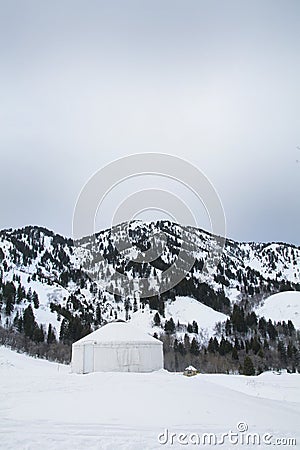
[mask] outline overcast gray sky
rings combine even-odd
[[[227,219],[227,235],[237,240],[286,241],[299,245],[300,203],[300,151],[296,148],[300,143],[300,4],[299,0],[157,1],[82,1],[0,0],[0,93],[1,205],[0,228],[39,224],[71,237],[73,211],[77,197],[84,184],[95,171],[114,159],[136,152],[163,152],[183,157],[203,171],[214,185],[222,201]],[[107,226],[109,211],[107,207],[107,218],[103,212],[100,224]],[[111,197],[110,205],[118,198]]]

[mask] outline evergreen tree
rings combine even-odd
[[[221,341],[219,347],[219,354],[223,356],[232,351],[232,344],[226,339],[222,335]]]
[[[255,369],[252,360],[249,356],[246,356],[244,360],[243,370],[243,374],[248,376],[252,376],[255,375]]]
[[[24,317],[20,316],[16,326],[17,327],[17,331],[21,333],[22,331],[23,333],[23,318]]]
[[[193,333],[198,334],[198,325],[196,321],[194,320],[192,324]]]
[[[8,282],[3,284],[3,291],[2,296],[5,303],[5,311],[6,315],[10,315],[13,311],[16,298],[16,291],[15,286],[13,282]]]
[[[26,297],[29,302],[31,302],[32,298],[32,290],[30,286],[29,289],[27,293]]]
[[[32,340],[38,343],[44,342],[45,337],[44,335],[44,331],[42,326],[41,324],[39,328],[36,323],[35,326],[32,336]]]
[[[237,305],[234,305],[233,312],[231,316],[231,320],[233,327],[234,330],[240,332],[246,332],[247,328],[244,315],[244,310]]]
[[[198,324],[197,324],[196,320],[193,320],[193,325],[192,323],[193,327],[193,333],[198,334],[199,332]]]
[[[267,331],[271,340],[275,340],[277,338],[278,334],[278,333],[271,320],[270,318],[267,324]]]
[[[164,328],[166,333],[170,333],[171,334],[175,332],[175,324],[173,319],[171,316],[170,320],[166,320],[165,325],[165,327]]]
[[[188,322],[187,329],[188,334],[189,333],[193,333],[193,328],[191,324],[189,323]]]
[[[39,307],[39,298],[37,293],[36,292],[35,290],[32,295],[32,299],[34,306],[35,309],[38,309]]]
[[[98,302],[96,309],[96,320],[98,324],[101,324],[102,321],[102,317],[100,305]]]
[[[251,348],[256,355],[260,350],[261,348],[260,342],[259,342],[257,337],[255,335],[255,337],[251,339]]]
[[[165,317],[165,306],[164,301],[160,296],[159,300],[158,311],[160,315],[160,316]]]
[[[36,324],[33,311],[31,305],[30,305],[24,310],[23,319],[23,326],[25,335],[29,337],[30,338],[32,338],[34,331],[36,327]]]
[[[190,350],[190,342],[189,335],[186,333],[184,336],[184,348],[188,353]]]
[[[266,335],[267,327],[267,323],[264,317],[261,317],[259,320],[258,324],[258,328],[261,333],[261,334],[264,338]]]
[[[62,342],[66,342],[67,341],[69,337],[68,326],[68,322],[66,318],[65,317],[62,321],[61,325],[60,330],[59,340]]]
[[[8,317],[12,313],[14,309],[14,305],[11,297],[7,297],[6,300],[5,311],[5,313]]]
[[[292,334],[293,336],[294,331],[295,333],[295,328],[293,322],[290,320],[289,319],[287,324],[288,328],[290,337]]]
[[[208,346],[207,348],[208,352],[212,353],[216,353],[218,350],[218,345],[217,348],[215,342],[214,338],[211,337],[209,341]]]
[[[256,315],[254,311],[251,312],[251,313],[247,315],[246,322],[247,326],[253,328],[255,328],[257,325],[258,320]]]
[[[16,299],[17,304],[20,304],[21,302],[26,296],[25,288],[23,286],[19,285],[17,290]]]
[[[280,359],[285,365],[287,361],[287,352],[284,344],[280,339],[278,342],[277,349],[279,356]]]
[[[51,324],[48,325],[47,340],[47,344],[51,344],[57,341],[56,340],[56,339],[54,331]]]
[[[238,360],[239,359],[238,354],[238,352],[235,346],[232,351],[232,357],[234,360]]]
[[[237,337],[235,337],[235,341],[234,346],[235,347],[237,351],[241,349],[241,347],[239,343],[239,341]]]
[[[190,353],[197,356],[198,354],[199,356],[199,345],[195,338],[193,338],[191,344],[190,349]]]
[[[287,351],[287,357],[290,359],[292,359],[294,354],[293,349],[293,345],[291,341],[288,342]]]
[[[227,319],[225,323],[225,332],[228,337],[231,333],[232,331],[232,325],[229,319]]]
[[[211,353],[215,353],[219,352],[219,345],[218,341],[216,337],[214,338],[211,337],[208,344],[207,350]]]
[[[161,325],[161,321],[160,316],[158,312],[156,312],[155,316],[154,314],[154,318],[153,321],[154,319],[154,324],[155,326],[159,326]]]

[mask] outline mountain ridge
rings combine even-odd
[[[153,334],[164,339],[171,335],[171,345],[176,347],[174,339],[181,343],[186,341],[186,335],[195,340],[194,346],[207,345],[210,338],[227,338],[229,348],[234,342],[230,336],[234,329],[236,320],[246,321],[246,326],[238,324],[237,333],[250,333],[247,327],[259,322],[254,313],[268,296],[285,290],[300,291],[300,248],[290,244],[272,242],[268,243],[240,243],[230,239],[224,239],[194,227],[187,227],[168,221],[147,222],[135,221],[128,225],[122,224],[76,241],[39,226],[29,226],[17,229],[0,230],[0,310],[2,327],[24,333],[24,324],[30,316],[31,328],[24,334],[39,342],[58,340],[63,343],[71,343],[105,323],[116,319],[131,320]],[[164,292],[159,292],[159,281],[164,270],[172,265],[179,257],[182,243],[195,261],[186,276],[176,285]],[[141,279],[155,279],[152,296],[140,297],[138,288],[131,292],[126,286],[118,285],[116,272],[126,275],[136,287]],[[151,251],[153,242],[161,251],[158,255],[154,252],[154,258],[148,262],[139,261],[136,256]],[[218,260],[211,258],[211,254],[217,254]],[[252,329],[253,337],[258,332]]]

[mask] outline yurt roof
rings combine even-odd
[[[107,324],[77,341],[75,344],[84,344],[89,342],[104,343],[135,343],[152,344],[162,345],[162,342],[145,332],[134,326],[129,323],[120,321],[115,321]]]

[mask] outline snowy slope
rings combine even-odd
[[[300,407],[300,376],[296,374],[283,374],[279,376],[270,372],[256,377],[249,377],[229,375],[199,375],[190,379],[179,374],[161,371],[148,374],[120,373],[94,373],[87,375],[71,375],[69,367],[31,358],[0,346],[0,418],[1,422],[0,447],[4,449],[40,450],[97,449],[105,450],[116,448],[124,449],[195,448],[177,444],[164,446],[158,443],[157,436],[167,428],[172,433],[225,433],[230,430],[237,431],[237,424],[242,421],[248,425],[248,432],[270,433],[273,438],[292,437],[300,441],[299,421]],[[248,448],[247,446],[228,446],[223,448]],[[249,448],[264,448],[251,445]]]
[[[261,307],[257,309],[257,314],[260,316],[264,316],[267,320],[270,319],[274,321],[286,321],[291,320],[296,328],[300,329],[300,292],[296,291],[285,291],[287,292],[282,292],[272,295],[266,299]]]
[[[57,338],[59,334],[61,322],[57,320],[57,314],[50,311],[50,303],[56,303],[62,305],[65,303],[65,299],[69,297],[70,294],[68,290],[56,284],[49,285],[38,280],[35,281],[31,279],[28,282],[28,273],[16,269],[4,275],[4,281],[12,281],[12,274],[20,276],[21,283],[25,287],[26,291],[30,288],[38,294],[39,300],[39,309],[34,309],[34,313],[37,323],[43,325],[45,330],[47,330],[50,323],[55,329]],[[14,315],[18,312],[20,315],[28,305],[28,303],[25,299],[21,304],[15,306]],[[4,324],[6,316],[2,315],[2,323]]]
[[[180,322],[180,324],[188,325],[188,323],[192,324],[193,320],[197,322],[199,330],[199,335],[201,342],[208,340],[208,338],[214,335],[215,327],[217,323],[226,321],[227,317],[226,315],[219,312],[190,297],[183,297],[179,296],[174,299],[176,300],[166,302],[165,309],[165,319],[162,319],[162,324],[164,324],[165,320],[169,320],[172,317],[175,323]],[[156,311],[151,311],[147,304],[143,310],[141,309],[132,314],[131,323],[136,326],[146,331],[152,335],[155,331],[158,335],[162,332],[162,328],[153,326],[153,319]],[[178,337],[183,337],[180,332],[177,332]]]
[[[179,319],[179,322],[185,324],[192,323],[194,319],[198,323],[199,329],[207,330],[211,335],[217,322],[222,322],[226,321],[227,317],[225,314],[218,312],[213,309],[194,299],[189,297],[176,297],[176,300],[173,302],[169,302],[166,306],[167,315],[174,318],[173,319],[176,323]]]

